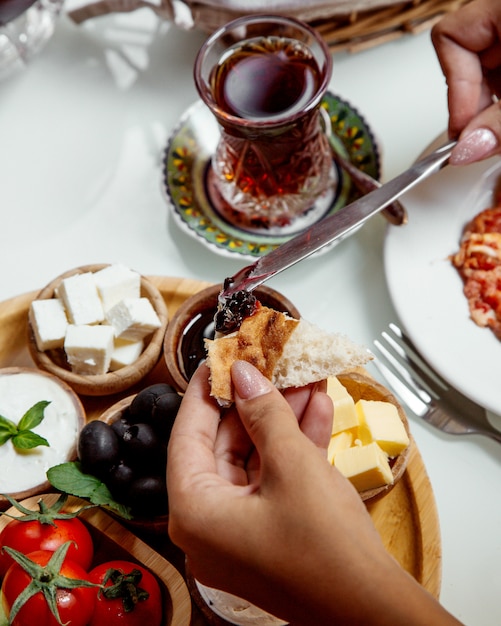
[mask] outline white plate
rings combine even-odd
[[[463,227],[476,214],[493,203],[493,187],[501,175],[501,161],[497,157],[484,162],[464,167],[447,167],[433,175],[404,196],[402,201],[408,211],[409,221],[405,227],[388,229],[384,252],[384,262],[387,281],[393,304],[404,328],[423,356],[449,383],[477,403],[496,414],[501,414],[501,343],[489,329],[478,327],[470,318],[461,278],[448,257],[457,251]]]

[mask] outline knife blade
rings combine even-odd
[[[332,215],[323,219],[276,248],[252,264],[241,269],[233,276],[226,279],[219,298],[220,304],[239,290],[251,291],[272,277],[313,254],[325,246],[343,237],[387,206],[426,177],[446,164],[456,142],[450,141],[418,161],[410,168],[377,189],[363,196]]]

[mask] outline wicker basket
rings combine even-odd
[[[430,27],[445,14],[458,8],[470,0],[345,0],[291,3],[286,0],[277,0],[269,5],[263,1],[222,0],[98,0],[69,12],[69,16],[77,23],[105,14],[117,12],[129,12],[146,6],[163,18],[171,21],[181,28],[196,28],[210,33],[231,20],[244,15],[261,13],[289,15],[309,23],[321,33],[333,52],[344,50],[354,52],[386,42],[406,34],[414,34]]]
[[[472,0],[412,0],[380,8],[361,12],[353,12],[348,15],[335,17],[328,20],[319,20],[310,22],[324,37],[332,51],[345,50],[356,52],[400,37],[406,34],[416,34],[429,28],[448,12],[455,10]]]

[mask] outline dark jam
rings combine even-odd
[[[206,357],[204,339],[214,339],[216,327],[220,334],[226,334],[236,331],[240,326],[244,318],[253,314],[258,306],[258,301],[252,293],[245,291],[238,291],[225,299],[224,304],[215,314],[215,309],[206,309],[193,318],[184,330],[182,340],[178,350],[178,361],[187,380],[191,378],[200,364]]]
[[[320,78],[319,68],[309,49],[297,40],[271,36],[248,40],[236,47],[231,54],[227,54],[215,69],[212,78],[213,93],[218,106],[229,114],[246,119],[269,118],[275,116],[291,115],[303,110],[318,89]]]
[[[242,322],[245,318],[250,316],[255,312],[257,305],[257,298],[250,292],[243,290],[234,293],[225,299],[223,305],[220,307],[215,316],[215,330],[220,333],[224,334],[228,334],[235,331],[241,326]]]

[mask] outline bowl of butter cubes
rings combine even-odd
[[[82,266],[66,272],[49,283],[31,302],[28,317],[28,343],[31,355],[37,366],[65,381],[80,395],[101,396],[122,392],[140,381],[155,367],[162,353],[163,341],[168,321],[168,311],[161,293],[148,279],[120,263]]]

